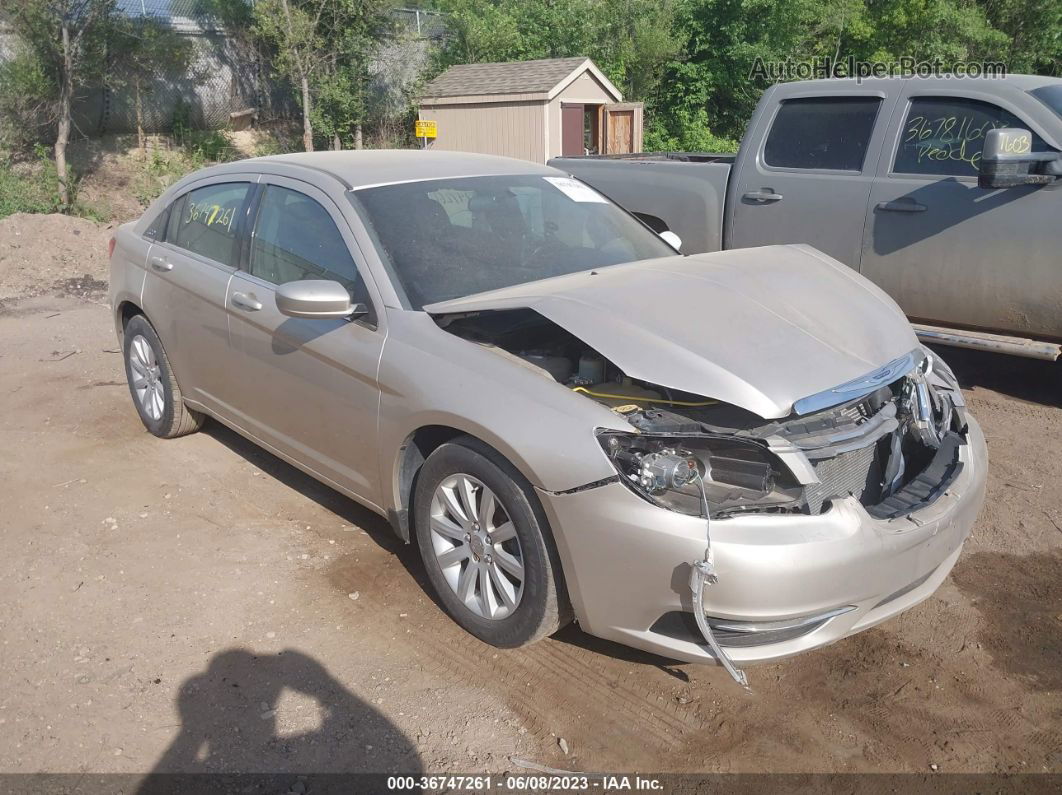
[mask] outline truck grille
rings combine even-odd
[[[877,446],[871,443],[868,446],[815,462],[814,468],[820,482],[806,487],[805,496],[811,515],[820,514],[825,499],[852,494],[857,499],[861,497],[870,480],[875,463]]]

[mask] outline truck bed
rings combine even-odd
[[[665,152],[554,158],[547,163],[574,176],[590,185],[639,217],[657,232],[671,230],[682,239],[682,253],[690,254],[722,250],[723,237],[723,215],[728,183],[735,156],[724,154]]]

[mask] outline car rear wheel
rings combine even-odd
[[[161,438],[174,438],[197,431],[205,420],[202,414],[187,408],[166,354],[156,333],[145,317],[137,314],[125,325],[123,351],[127,379],[135,408],[148,431]]]
[[[468,436],[440,446],[428,457],[418,475],[414,504],[416,534],[427,575],[442,604],[457,623],[481,640],[499,647],[515,647],[530,644],[556,631],[570,619],[570,608],[564,590],[560,568],[544,516],[531,486],[512,466],[491,449]]]

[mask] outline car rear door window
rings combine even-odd
[[[912,100],[902,131],[893,166],[893,173],[977,177],[985,138],[988,131],[995,128],[1012,127],[1028,128],[1028,124],[1010,112],[992,103],[959,97],[917,97]],[[1033,132],[1033,151],[1047,151],[1046,143]]]
[[[357,268],[346,243],[328,211],[314,199],[300,192],[275,185],[268,185],[262,198],[250,246],[249,273],[274,284],[307,279],[325,279],[338,281],[346,287],[359,302],[365,300]]]
[[[821,170],[861,171],[881,100],[877,97],[816,97],[785,100],[778,110],[765,144],[764,161],[770,167]]]
[[[190,191],[175,203],[171,211],[170,222],[167,232],[167,241],[178,247],[226,265],[234,265],[239,214],[251,185],[245,182],[214,184]]]
[[[170,208],[174,205],[170,204],[156,214],[156,216],[144,231],[144,237],[151,240],[161,240],[168,221]]]

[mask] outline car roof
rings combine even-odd
[[[269,171],[271,165],[287,165],[330,175],[350,189],[420,180],[475,176],[525,174],[558,175],[562,173],[552,168],[528,161],[505,157],[472,153],[393,149],[389,150],[330,151],[306,152],[255,158],[228,163],[197,173],[201,176],[237,171]]]

